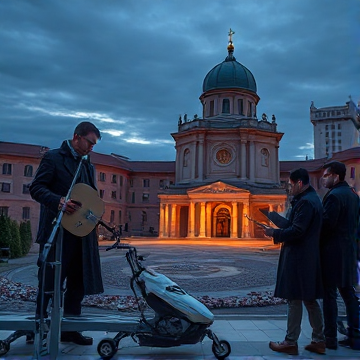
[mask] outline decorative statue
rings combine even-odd
[[[182,123],[182,118],[180,114],[178,122],[178,126],[180,126]]]
[[[262,115],[262,121],[268,121],[267,115],[264,113]]]
[[[276,118],[274,114],[272,116],[272,122],[275,123],[276,122]]]

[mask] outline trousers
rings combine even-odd
[[[337,288],[345,304],[347,317],[348,335],[351,338],[360,338],[360,302],[356,295],[354,286],[338,287],[335,285],[326,284],[324,291],[323,307],[325,328],[324,330],[325,336],[328,338],[337,339],[337,325],[338,309],[336,300],[337,298]]]
[[[306,308],[308,313],[309,319],[310,324],[313,330],[312,333],[312,341],[317,342],[324,341],[325,339],[323,331],[324,327],[322,311],[320,306],[317,300],[312,300],[308,301],[302,300],[288,300],[287,334],[286,335],[285,340],[291,343],[296,343],[300,335],[301,331],[301,325],[303,310],[302,303]]]

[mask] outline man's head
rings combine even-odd
[[[324,171],[322,176],[323,180],[323,186],[330,189],[331,188],[339,182],[344,181],[346,173],[346,165],[340,162],[334,161],[323,166]]]
[[[306,189],[309,185],[309,175],[307,170],[302,168],[298,168],[300,169],[295,170],[290,173],[289,183],[288,183],[290,187],[290,195],[296,196],[297,195]]]
[[[92,152],[93,147],[101,137],[100,131],[96,127],[95,125],[90,122],[80,122],[75,129],[72,141],[72,145],[74,149],[78,154],[82,156],[87,155],[91,150]]]

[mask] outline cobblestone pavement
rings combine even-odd
[[[135,241],[130,244],[137,247],[138,253],[145,256],[145,265],[169,277],[193,296],[202,296],[207,295],[213,297],[245,296],[254,291],[273,291],[275,283],[279,249],[273,246],[258,246],[254,248],[229,245],[214,246],[197,244],[175,245],[159,242],[148,244],[144,241]],[[105,292],[108,295],[132,295],[129,284],[130,270],[125,258],[125,250],[114,249],[110,251],[104,251],[111,243],[100,243],[100,251]],[[37,285],[36,249],[32,249],[32,253],[21,259],[10,260],[8,264],[0,264],[0,276],[4,276],[13,281],[33,286]],[[286,304],[272,306],[214,310],[215,313],[220,311],[227,313],[286,314]],[[34,311],[34,303],[23,301],[12,302],[11,307],[19,311]],[[0,311],[6,311],[9,305],[7,301],[0,301]],[[101,310],[91,309],[95,312]]]

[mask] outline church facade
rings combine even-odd
[[[278,149],[283,133],[277,131],[276,119],[274,115],[270,121],[265,113],[258,119],[256,110],[260,99],[257,93],[256,81],[250,70],[235,59],[232,38],[233,31],[229,31],[228,55],[224,60],[209,71],[203,82],[203,92],[200,97],[203,110],[202,117],[188,121],[187,117],[179,119],[178,132],[171,134],[176,144],[175,184],[159,195],[160,205],[159,237],[166,238],[193,237],[206,238],[227,237],[232,239],[262,237],[262,230],[249,221],[249,217],[263,222],[263,215],[258,210],[262,208],[283,212],[286,198],[285,188],[280,185]]]

